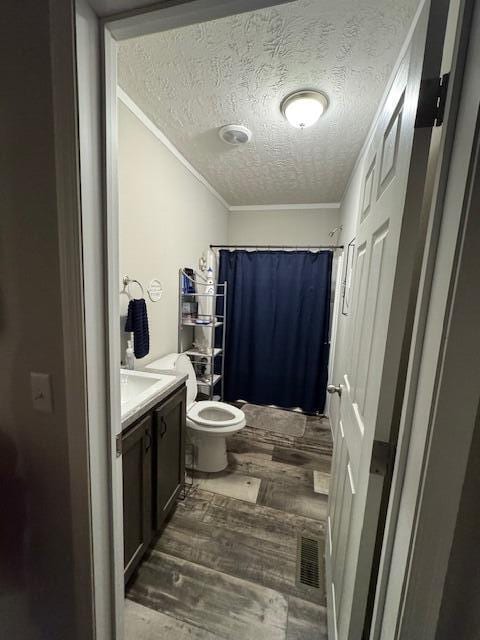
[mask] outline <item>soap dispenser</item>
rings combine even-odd
[[[133,348],[132,347],[132,341],[128,339],[125,355],[126,368],[130,370],[134,370],[135,361]]]

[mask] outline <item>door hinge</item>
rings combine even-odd
[[[370,473],[377,475],[386,476],[390,465],[394,458],[394,448],[390,443],[377,440],[374,440],[372,450],[372,454],[370,468]]]
[[[116,456],[117,458],[121,456],[122,456],[122,436],[123,435],[119,434],[115,436],[116,443],[115,448],[116,452]]]
[[[425,79],[421,83],[415,124],[415,128],[429,128],[439,126],[443,123],[448,86],[450,74],[446,73],[442,77]]]

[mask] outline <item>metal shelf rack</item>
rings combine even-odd
[[[220,387],[219,399],[223,399],[224,391],[224,365],[227,298],[227,283],[208,283],[202,274],[195,272],[193,277],[187,273],[185,269],[180,269],[179,274],[178,342],[178,353],[184,353],[190,357],[197,375],[197,381],[198,391],[208,396],[211,401],[215,394],[215,388]],[[204,302],[211,299],[212,303],[211,314],[200,313],[188,314],[184,313],[184,302]],[[204,352],[193,346],[195,338],[196,329],[205,329],[209,334],[209,346]],[[184,285],[185,279],[191,282],[196,291],[184,292]],[[222,315],[218,315],[216,306],[219,299],[223,299]],[[207,291],[207,287],[213,288],[213,293]],[[221,337],[218,341],[218,332],[221,332]],[[204,366],[205,373],[200,372]]]

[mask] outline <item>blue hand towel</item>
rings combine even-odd
[[[127,318],[125,328],[125,332],[133,332],[134,336],[134,353],[136,358],[142,358],[149,353],[149,332],[147,311],[145,299],[133,299],[129,301]]]

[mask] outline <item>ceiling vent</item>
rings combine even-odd
[[[224,126],[220,128],[219,132],[219,136],[221,140],[228,144],[233,145],[242,145],[247,143],[251,140],[252,134],[248,128],[241,125],[230,124]]]

